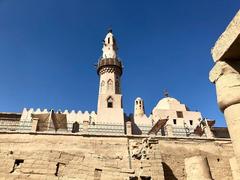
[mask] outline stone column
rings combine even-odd
[[[186,158],[185,161],[185,169],[187,177],[186,179],[189,180],[212,180],[212,178],[209,167],[208,162],[206,157],[198,156],[192,156],[194,157]]]
[[[240,180],[240,172],[238,166],[237,161],[235,157],[234,157],[230,159],[229,160],[229,161],[231,168],[233,180]]]
[[[37,126],[39,119],[40,118],[33,118],[32,121],[32,126],[31,130],[32,132],[36,132],[37,130]]]
[[[126,124],[126,134],[128,135],[132,135],[132,122],[131,121],[127,121]]]
[[[240,10],[238,12],[230,23],[226,29],[219,38],[212,49],[212,56],[215,63],[213,68],[210,73],[210,81],[216,85],[217,98],[218,104],[225,117],[232,143],[239,169],[240,167],[240,106],[240,43]]]
[[[240,162],[240,132],[239,134],[240,128],[240,73],[239,75],[240,69],[240,61],[218,61],[213,68],[210,73],[210,81],[214,83],[215,83],[216,87],[217,97],[218,104],[221,110],[224,114],[228,128],[230,136],[232,141],[233,147],[237,161],[238,162]]]

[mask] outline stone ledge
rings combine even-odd
[[[3,134],[10,134],[8,135],[15,134],[20,134],[33,135],[40,136],[38,135],[42,135],[65,136],[71,136],[92,137],[98,137],[121,138],[132,139],[143,138],[147,138],[152,137],[153,139],[160,140],[171,140],[169,139],[176,140],[188,140],[193,141],[191,140],[198,141],[196,140],[203,141],[209,141],[207,142],[214,141],[229,141],[230,143],[231,139],[229,138],[215,138],[189,137],[175,137],[161,136],[157,136],[139,135],[126,135],[122,134],[116,135],[108,134],[102,135],[104,134],[85,134],[81,133],[77,134],[73,133],[60,133],[42,132],[6,132],[0,131],[0,135]]]
[[[233,46],[234,42],[235,42],[239,41],[240,37],[240,9],[222,34],[216,42],[214,46],[211,51],[214,62],[230,58],[233,59],[238,59],[239,57],[240,53],[238,52],[236,52],[236,50]],[[230,54],[229,53],[228,55],[229,51],[233,51]],[[236,58],[237,56],[238,58]]]

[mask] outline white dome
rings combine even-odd
[[[160,100],[155,108],[156,109],[163,109],[168,110],[172,108],[170,107],[181,105],[180,101],[177,100],[177,99],[170,97],[166,97]]]

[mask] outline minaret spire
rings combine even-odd
[[[112,28],[111,30],[110,28],[103,42],[103,46],[102,51],[103,51],[102,58],[117,58],[117,46],[116,41],[112,32]]]

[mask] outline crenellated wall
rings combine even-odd
[[[74,122],[78,122],[79,124],[83,124],[84,121],[88,121],[90,123],[96,123],[97,119],[97,116],[95,112],[93,111],[89,113],[88,111],[83,112],[81,111],[75,112],[77,111],[72,110],[71,112],[67,110],[62,111],[64,112],[58,111],[54,113],[56,113],[65,114],[66,116],[68,129],[71,130]],[[32,117],[33,114],[46,114],[51,112],[51,110],[44,109],[42,110],[39,108],[35,110],[33,108],[29,109],[24,108],[22,114],[19,125],[20,130],[24,128],[22,127],[26,127],[25,130],[31,129]]]

